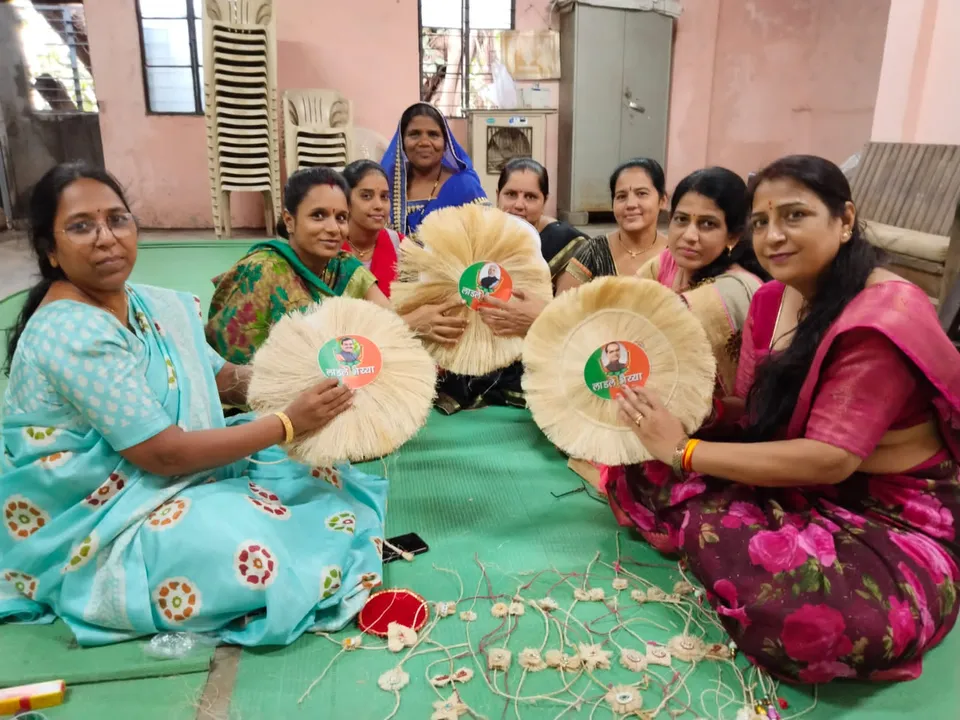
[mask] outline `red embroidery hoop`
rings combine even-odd
[[[426,625],[429,617],[429,606],[426,600],[413,591],[405,589],[387,589],[371,594],[357,618],[357,624],[362,632],[382,638],[387,637],[389,624],[394,623],[408,627],[418,632]]]

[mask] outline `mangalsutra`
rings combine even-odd
[[[633,259],[647,252],[656,244],[659,234],[655,235],[654,240],[648,247],[635,251],[630,250],[625,244],[622,239],[619,229],[616,233],[617,240],[623,251],[625,252]]]
[[[441,163],[438,175],[432,189],[429,199],[434,199],[436,195],[439,186],[443,171],[443,167],[442,163]]]
[[[437,177],[434,183],[430,194],[427,200],[431,200],[435,198],[442,179],[444,166],[441,162]],[[408,193],[412,183],[413,178],[409,177],[407,184],[408,188]]]

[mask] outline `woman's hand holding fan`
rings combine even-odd
[[[604,277],[561,294],[543,310],[526,335],[523,347],[523,389],[535,421],[554,443],[572,457],[608,465],[625,465],[654,458],[670,462],[683,433],[696,432],[710,411],[715,382],[716,362],[704,329],[676,293],[654,281],[627,277]]]
[[[336,379],[327,379],[301,393],[287,408],[285,413],[293,426],[296,437],[302,437],[324,428],[334,419],[352,406],[354,392],[350,388],[340,385]]]
[[[522,346],[523,327],[507,318],[517,297],[546,304],[552,296],[549,268],[540,251],[539,236],[530,225],[495,208],[469,205],[435,211],[425,219],[418,232],[419,243],[407,238],[401,244],[398,257],[397,280],[391,285],[391,302],[404,318],[422,307],[461,307],[445,313],[465,325],[444,319],[436,323],[431,335],[421,334],[425,346],[441,368],[461,375],[481,376],[508,366],[519,358]],[[491,319],[497,330],[482,315],[488,308],[503,313],[503,323]]]
[[[531,297],[520,289],[514,289],[508,302],[492,297],[487,300],[486,305],[479,310],[480,317],[496,336],[503,337],[524,337],[536,319],[542,312],[549,302],[542,297]]]
[[[254,356],[248,397],[251,408],[262,414],[284,411],[294,426],[295,438],[287,449],[292,458],[316,467],[344,460],[359,462],[381,457],[396,450],[425,424],[434,399],[437,374],[435,363],[411,329],[395,312],[370,301],[337,297],[305,310],[288,314],[273,326],[266,341]]]
[[[667,464],[671,463],[679,445],[689,438],[682,424],[663,404],[655,391],[641,387],[637,388],[624,387],[621,394],[617,399],[620,406],[620,417],[630,428],[650,454],[656,459]]]
[[[463,312],[455,313],[456,309],[463,310],[465,306],[463,300],[459,298],[443,303],[429,304],[423,305],[401,316],[418,337],[429,342],[441,345],[455,345],[460,339],[467,325],[467,321],[463,316]]]

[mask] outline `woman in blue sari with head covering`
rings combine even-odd
[[[411,106],[403,113],[396,132],[385,154],[381,164],[387,172],[391,187],[391,225],[395,231],[410,236],[415,235],[424,218],[433,211],[448,207],[458,207],[475,202],[490,203],[467,154],[454,138],[445,119],[437,109],[429,104],[421,102]]]

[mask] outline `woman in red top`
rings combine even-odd
[[[390,196],[386,172],[379,164],[369,160],[358,160],[348,165],[342,172],[351,189],[350,198],[350,214],[348,238],[343,246],[343,250],[351,253],[367,267],[377,279],[379,288],[385,296],[390,297],[390,286],[396,276],[397,254],[402,235],[385,227],[389,216]]]

